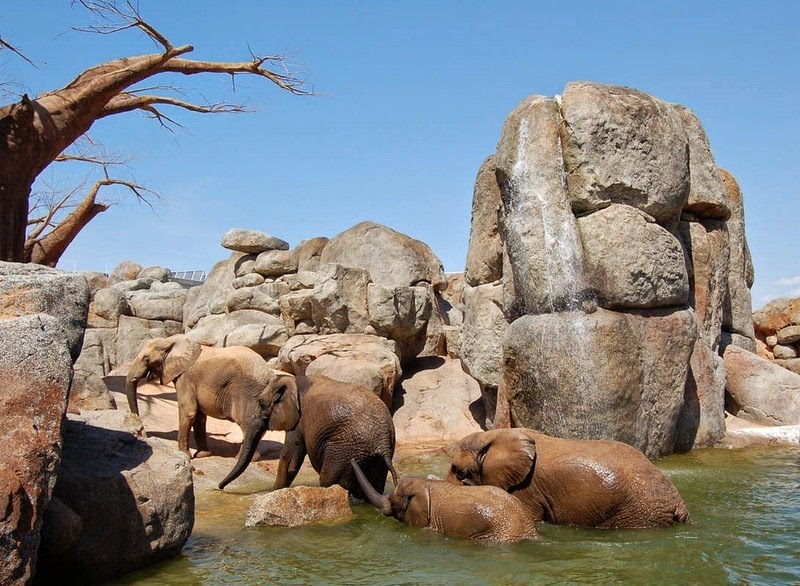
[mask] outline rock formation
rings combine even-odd
[[[773,361],[778,365],[800,375],[800,298],[779,298],[772,301],[752,314],[756,335],[759,355]]]
[[[491,425],[522,424],[557,436],[618,439],[636,446],[651,458],[717,442],[724,432],[723,398],[726,379],[720,344],[753,345],[753,333],[747,326],[753,272],[744,238],[741,196],[731,176],[716,167],[702,125],[690,110],[628,88],[581,82],[568,84],[562,97],[530,96],[507,117],[495,154],[486,159],[476,177],[469,250],[465,272],[464,319],[460,344],[463,367],[480,382],[485,401],[497,396],[495,405],[486,405]]]
[[[122,410],[91,411],[82,416],[71,415],[66,425],[62,463],[53,495],[54,501],[48,510],[43,527],[38,576],[44,582],[56,583],[65,580],[96,583],[178,554],[189,537],[194,524],[194,496],[191,467],[187,458],[173,446],[158,438],[144,438],[140,420]]]
[[[62,431],[72,373],[73,358],[70,352],[80,347],[88,302],[88,287],[84,278],[45,267],[2,262],[0,266],[0,338],[3,342],[3,350],[0,354],[0,375],[4,383],[0,401],[1,436],[3,449],[0,459],[0,493],[4,512],[0,528],[0,584],[28,584],[34,574],[44,515],[51,500],[62,453]]]

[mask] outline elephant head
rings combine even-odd
[[[259,399],[263,415],[266,419],[269,429],[288,431],[293,430],[299,422],[301,413],[300,394],[296,377],[285,372],[275,371],[274,375],[270,380]]]
[[[491,485],[499,487],[509,492],[526,488],[532,481],[536,460],[536,450],[535,441],[522,430],[514,429],[503,429],[493,431],[473,433],[463,438],[457,445],[447,480],[451,482],[472,485]]]
[[[377,492],[367,479],[360,467],[354,460],[350,461],[358,482],[367,500],[385,516],[391,516],[406,524],[418,527],[428,527],[431,522],[431,493],[428,479],[416,477],[407,477],[400,480],[397,484],[393,492],[388,495],[383,495]]]
[[[131,364],[126,379],[125,391],[131,412],[139,414],[137,395],[137,385],[140,380],[151,377],[158,378],[163,385],[172,382],[192,366],[200,355],[202,347],[183,334],[178,334],[165,338],[159,338],[148,341]]]

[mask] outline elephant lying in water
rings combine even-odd
[[[491,486],[463,486],[442,481],[417,477],[403,477],[391,494],[383,495],[372,487],[357,463],[353,460],[352,465],[359,483],[368,501],[385,515],[393,517],[408,525],[429,529],[454,537],[496,542],[514,542],[538,537],[533,520],[521,502],[501,489]]]
[[[269,429],[287,431],[273,490],[288,487],[295,478],[307,453],[313,468],[320,474],[320,486],[327,487],[337,483],[359,499],[364,497],[354,475],[350,462],[353,458],[363,467],[371,485],[382,491],[385,485],[387,473],[391,472],[395,484],[398,480],[392,462],[395,446],[395,430],[391,414],[382,400],[368,389],[322,376],[297,376],[277,372],[265,389],[263,399]]]
[[[583,527],[618,528],[642,528],[672,525],[676,522],[690,522],[690,516],[685,502],[671,481],[638,450],[619,441],[579,440],[556,438],[523,428],[495,430],[470,434],[458,442],[447,480],[456,483],[497,486],[519,498],[536,520]]]
[[[149,376],[155,376],[165,385],[174,382],[177,397],[179,422],[178,437],[178,448],[189,456],[189,431],[193,428],[197,451],[193,457],[202,457],[211,455],[207,445],[206,426],[207,417],[234,421],[242,428],[243,439],[234,468],[220,484],[220,489],[239,476],[249,464],[257,446],[266,431],[266,419],[260,398],[270,378],[272,371],[261,356],[247,347],[238,346],[219,348],[201,346],[182,334],[148,341],[130,366],[126,381],[126,393],[131,411],[138,414],[137,387],[139,382]]]

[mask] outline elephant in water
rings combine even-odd
[[[520,499],[536,519],[558,524],[586,527],[613,528],[642,528],[668,526],[678,522],[690,522],[690,515],[685,502],[672,482],[638,450],[626,444],[614,441],[565,439],[548,436],[528,429],[514,428],[473,433],[458,441],[447,480],[454,483],[474,485],[492,485],[503,489]]]
[[[500,488],[489,486],[463,486],[442,481],[417,477],[405,477],[400,480],[393,492],[385,496],[371,486],[357,463],[353,460],[352,465],[367,500],[385,515],[394,517],[408,525],[434,530],[448,536],[494,542],[514,542],[538,537],[533,519],[521,502]]]
[[[220,489],[239,476],[249,464],[257,446],[267,429],[267,419],[260,398],[270,378],[272,371],[261,356],[247,347],[237,346],[223,348],[203,347],[182,334],[148,341],[132,363],[126,378],[126,393],[131,411],[138,415],[137,387],[139,382],[149,376],[157,377],[164,385],[174,382],[177,397],[179,418],[178,448],[189,455],[189,431],[193,428],[197,451],[195,457],[211,456],[207,446],[206,427],[207,417],[233,421],[242,428],[243,439],[234,468],[220,484]]]
[[[297,376],[277,372],[266,387],[263,398],[269,429],[287,431],[281,454],[274,490],[288,487],[297,475],[306,455],[320,476],[320,485],[326,487],[338,484],[358,498],[364,498],[361,489],[354,476],[350,462],[353,458],[362,466],[372,486],[382,491],[385,485],[387,473],[391,472],[393,479],[397,483],[396,473],[392,464],[395,446],[395,431],[391,414],[382,400],[368,389],[322,376]]]

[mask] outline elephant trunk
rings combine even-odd
[[[125,394],[127,398],[129,406],[131,412],[138,416],[139,412],[137,396],[137,388],[139,380],[147,374],[147,369],[134,364],[129,371],[126,378],[125,389]]]
[[[386,516],[392,516],[392,508],[391,503],[388,497],[377,492],[365,476],[360,467],[353,458],[350,462],[353,468],[356,478],[362,490],[368,501]]]
[[[254,455],[258,444],[268,428],[266,421],[258,426],[249,427],[244,436],[239,452],[236,463],[227,476],[219,483],[218,488],[221,490],[230,483],[241,475],[248,466]]]

